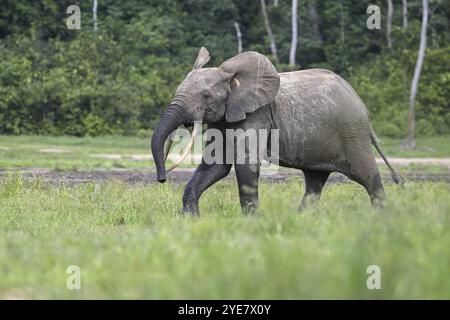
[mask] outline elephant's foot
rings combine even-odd
[[[199,197],[190,189],[186,189],[184,193],[182,201],[183,205],[183,208],[182,213],[185,214],[189,214],[194,216],[198,216],[199,214],[199,204],[198,206],[199,201]]]
[[[371,197],[371,201],[374,208],[378,210],[382,210],[386,208],[386,196],[384,193],[384,191],[377,193],[376,195]]]
[[[314,206],[318,204],[320,197],[320,195],[312,194],[308,194],[304,196],[302,200],[298,210],[301,212],[305,210],[306,208]]]
[[[381,182],[380,176],[378,173],[373,179],[372,185],[372,189],[368,188],[369,195],[373,206],[377,209],[383,209],[386,207],[386,203],[387,197]]]
[[[248,215],[252,215],[257,214],[258,208],[258,204],[257,202],[247,201],[243,201],[245,202],[241,202],[241,210],[243,214]]]
[[[198,203],[183,203],[183,206],[182,213],[186,215],[199,216],[199,212]]]

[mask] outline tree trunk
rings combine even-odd
[[[238,22],[234,22],[234,26],[236,31],[237,42],[238,48],[238,53],[241,53],[243,51],[242,40],[242,35],[240,29],[240,27]]]
[[[271,29],[269,20],[266,8],[265,0],[260,0],[262,12],[264,20],[265,27],[270,40],[270,43],[271,51],[276,63],[279,64],[279,60],[277,50],[275,39]]]
[[[392,48],[391,31],[392,25],[393,9],[393,5],[392,0],[387,0],[388,10],[387,17],[386,30],[387,46],[388,48]]]
[[[273,2],[274,7],[278,7],[279,1],[278,0],[274,0],[274,4]]]
[[[411,86],[411,91],[409,103],[408,124],[408,131],[406,140],[402,146],[407,149],[411,149],[415,148],[415,119],[416,99],[421,72],[425,55],[426,45],[427,28],[428,20],[428,0],[422,0],[422,21],[420,39],[420,43],[418,55],[413,78]]]
[[[408,5],[407,0],[402,0],[402,10],[403,24],[403,28],[405,28],[406,29],[408,25]]]
[[[93,13],[93,17],[94,31],[96,32],[98,31],[97,18],[97,7],[98,5],[97,0],[94,0],[93,3],[93,10],[92,8]]]
[[[298,0],[292,0],[291,15],[291,24],[292,28],[291,39],[291,44],[289,58],[289,63],[292,67],[296,65],[296,56],[298,37],[298,31],[297,16],[298,4]]]

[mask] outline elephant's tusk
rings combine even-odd
[[[164,144],[164,159],[167,160],[169,154],[173,141],[173,136],[175,131],[169,135]]]
[[[194,127],[191,138],[182,155],[167,171],[168,172],[172,171],[174,169],[181,164],[191,151],[194,145],[194,143],[196,136],[198,132],[198,127],[202,125],[200,124],[194,124]]]

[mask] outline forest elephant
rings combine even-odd
[[[202,123],[219,131],[239,130],[278,130],[278,150],[275,160],[280,166],[299,169],[304,173],[306,188],[300,208],[317,201],[331,172],[341,173],[363,186],[374,204],[383,204],[386,197],[372,150],[373,144],[390,170],[393,179],[397,184],[401,181],[381,149],[370,123],[368,110],[354,89],[339,75],[325,69],[315,69],[278,73],[274,66],[266,56],[252,51],[240,53],[226,61],[216,68],[202,68],[210,59],[207,49],[201,47],[192,69],[179,86],[172,101],[162,116],[153,133],[151,145],[159,182],[166,182],[165,162],[169,148],[168,138],[180,125],[191,126],[195,123]],[[238,184],[241,207],[244,212],[251,211],[258,206],[258,183],[260,171],[260,158],[254,163],[237,162],[238,152],[232,153],[224,146],[222,156],[235,160],[210,163],[202,160],[186,187],[183,196],[183,212],[199,214],[199,198],[206,189],[229,174],[233,164]],[[271,145],[266,144],[266,153],[270,155]],[[197,133],[194,127],[192,140]],[[188,148],[193,147],[190,141]],[[245,153],[244,158],[250,157]]]

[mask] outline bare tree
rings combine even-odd
[[[405,28],[406,29],[408,25],[408,5],[407,0],[402,0],[402,10],[403,24],[403,28]]]
[[[296,55],[298,39],[298,29],[297,16],[298,4],[298,0],[292,0],[291,13],[291,24],[292,28],[291,37],[291,44],[289,58],[289,63],[292,67],[296,65]]]
[[[387,13],[386,32],[387,44],[388,48],[392,48],[391,32],[392,26],[393,9],[393,5],[392,0],[387,0],[388,11]]]
[[[267,12],[265,0],[260,0],[262,12],[264,20],[265,27],[270,40],[270,45],[272,54],[277,64],[279,63],[279,61],[276,44],[274,35],[270,26],[270,23],[269,18]]]
[[[421,29],[419,50],[413,78],[411,86],[411,90],[409,103],[408,122],[408,129],[406,141],[404,142],[402,146],[407,149],[411,149],[415,148],[415,119],[416,99],[420,77],[425,56],[426,44],[427,29],[428,21],[428,0],[422,0],[422,22]]]
[[[97,0],[94,0],[93,3],[93,7],[92,9],[93,13],[93,17],[94,31],[96,32],[98,31],[97,18],[97,9],[98,5]]]
[[[238,46],[238,53],[241,53],[243,51],[242,40],[242,35],[240,29],[240,27],[238,22],[234,22],[234,26],[236,31],[237,42]]]

